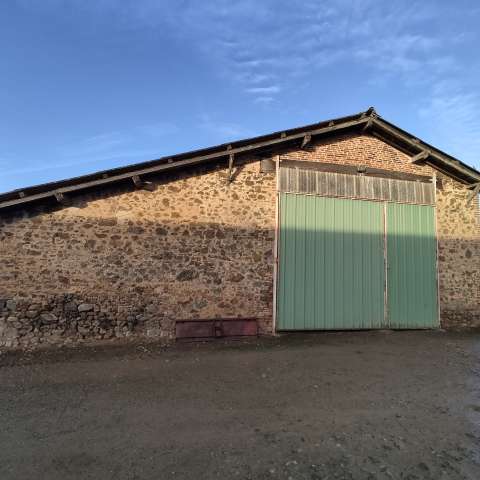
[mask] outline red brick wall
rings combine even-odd
[[[424,165],[416,165],[411,163],[409,156],[379,139],[370,135],[352,135],[350,134],[320,141],[315,143],[304,150],[297,149],[293,149],[280,155],[282,159],[320,162],[329,163],[337,163],[345,165],[364,165],[369,167],[423,175],[431,175],[432,171],[431,167]]]

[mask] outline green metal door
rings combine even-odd
[[[385,276],[383,203],[282,193],[280,197],[280,230],[279,245],[280,263],[277,308],[277,330],[363,329],[385,328]]]
[[[434,206],[390,203],[322,197],[318,196],[282,193],[280,197],[280,230],[279,245],[280,263],[277,305],[277,330],[325,330],[391,328],[398,329],[435,328],[439,326],[438,311],[436,255],[435,216]]]
[[[438,312],[435,221],[434,206],[388,203],[386,208],[387,228],[387,303],[389,323],[390,328],[433,328],[439,326]]]

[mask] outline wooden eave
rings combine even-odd
[[[326,136],[337,135],[352,131],[362,134],[373,135],[414,157],[421,153],[422,161],[465,184],[472,185],[480,182],[480,172],[418,139],[378,116],[372,107],[365,112],[350,116],[252,138],[200,150],[187,152],[150,161],[95,173],[88,175],[15,190],[0,195],[0,209],[22,208],[28,205],[44,201],[56,200],[62,203],[71,195],[84,191],[100,188],[118,183],[129,182],[139,188],[151,185],[146,179],[165,172],[221,161],[231,168],[234,157],[250,154],[260,154],[281,148],[308,148],[311,143]]]

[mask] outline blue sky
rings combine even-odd
[[[480,169],[480,3],[472,1],[428,1],[338,0],[332,1],[232,0],[7,0],[0,4],[0,191],[46,182],[210,145],[354,113],[373,105],[383,117],[464,161]]]

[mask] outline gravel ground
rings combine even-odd
[[[268,339],[178,345],[168,348],[149,344],[58,350],[32,354],[0,354],[0,479],[255,479],[480,479],[480,334],[432,332],[361,332],[291,335]]]

